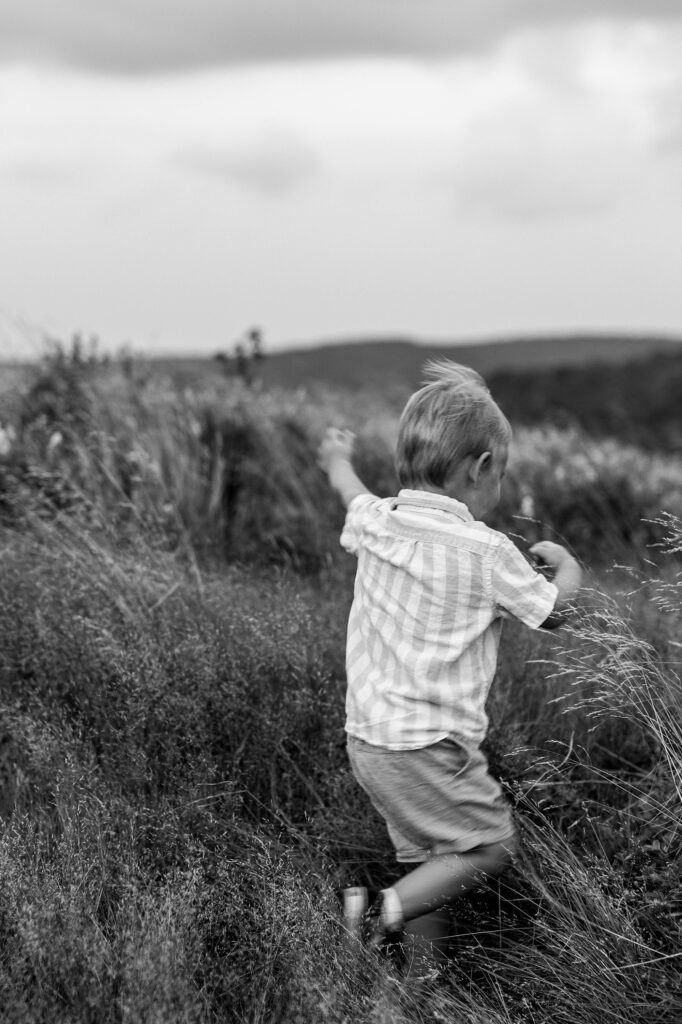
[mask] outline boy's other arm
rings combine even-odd
[[[355,436],[351,431],[330,427],[326,431],[318,452],[318,462],[327,475],[332,486],[338,493],[347,509],[352,500],[359,495],[370,493],[353,470],[351,463],[351,457]]]
[[[582,581],[582,569],[574,557],[561,545],[547,541],[536,543],[529,552],[554,570],[554,576],[552,580],[558,591],[558,595],[554,608],[546,620],[542,623],[541,628],[548,629],[553,629],[562,625],[571,609],[568,603],[579,589]]]

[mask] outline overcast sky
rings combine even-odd
[[[675,0],[234,0],[4,0],[0,9],[0,344],[5,354],[34,353],[44,332],[67,339],[75,330],[99,335],[106,349],[215,351],[230,346],[245,328],[261,325],[270,348],[354,335],[406,335],[425,340],[468,340],[495,336],[591,330],[682,333],[682,61],[682,4]]]

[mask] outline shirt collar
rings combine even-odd
[[[458,500],[445,495],[421,490],[401,489],[397,497],[393,501],[392,509],[401,506],[406,506],[437,510],[454,515],[464,521],[473,521],[473,516],[466,505]]]

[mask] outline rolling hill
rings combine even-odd
[[[682,352],[682,341],[661,337],[633,337],[576,335],[533,339],[514,339],[471,344],[418,344],[409,340],[373,340],[320,345],[316,347],[269,353],[262,367],[263,384],[287,387],[305,386],[317,382],[352,390],[381,388],[397,394],[411,390],[420,382],[422,366],[429,359],[446,357],[473,367],[487,377],[498,372],[514,373],[593,364],[624,364],[661,352]]]
[[[502,341],[472,345],[418,345],[408,341],[377,341],[331,345],[270,355],[263,363],[263,384],[293,387],[320,384],[368,393],[379,391],[398,406],[421,381],[424,362],[432,358],[446,357],[473,367],[483,374],[494,396],[513,423],[575,425],[595,436],[614,436],[654,451],[682,452],[682,342],[663,338],[635,337],[576,336],[560,338]]]

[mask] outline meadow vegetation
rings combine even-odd
[[[679,1022],[682,1015],[682,574],[682,458],[588,435],[577,426],[519,427],[498,525],[514,534],[521,546],[541,537],[560,538],[589,568],[580,614],[559,635],[532,633],[508,624],[491,700],[487,753],[515,808],[524,848],[504,887],[476,894],[457,908],[452,969],[427,1000],[404,985],[393,968],[344,943],[336,894],[344,884],[384,885],[396,876],[388,836],[348,771],[343,735],[344,635],[355,565],[337,544],[343,512],[315,462],[316,443],[328,421],[355,427],[358,434],[358,471],[379,494],[395,489],[391,455],[397,411],[374,396],[253,389],[215,374],[199,388],[181,388],[129,359],[105,367],[77,352],[58,349],[2,402],[12,439],[0,457],[0,1017],[6,1022],[217,1022],[329,1024],[442,1020],[482,1024]]]

